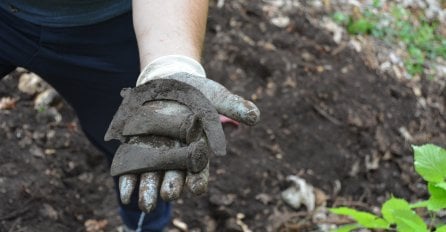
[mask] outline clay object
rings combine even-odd
[[[192,143],[186,147],[165,149],[153,148],[149,146],[134,144],[122,144],[118,149],[113,160],[111,168],[111,175],[116,176],[124,174],[148,172],[163,170],[186,170],[193,173],[197,173],[203,170],[206,166],[208,162],[208,147],[203,140]]]
[[[181,81],[165,79],[159,79],[150,81],[133,89],[124,89],[121,93],[124,99],[113,119],[105,136],[105,140],[117,139],[123,143],[116,154],[112,166],[111,172],[113,176],[128,173],[161,170],[187,170],[195,173],[202,170],[203,163],[207,164],[207,154],[226,155],[226,142],[218,114],[210,101],[197,89]],[[146,120],[146,116],[163,117],[157,113],[150,110],[150,102],[172,101],[188,108],[192,114],[177,114],[178,119],[173,119],[173,124],[158,125],[149,123],[139,128],[140,122]],[[177,138],[190,145],[185,148],[154,148],[153,144],[135,143],[129,142],[130,138],[151,134],[161,133],[165,136]],[[204,131],[207,151],[205,156],[197,153],[196,157],[193,151],[204,151],[201,146],[197,147],[197,143],[192,142],[199,138]],[[168,159],[162,157],[168,155]]]
[[[144,105],[128,120],[124,126],[122,134],[125,136],[134,136],[155,135],[164,136],[177,139],[184,143],[189,144],[194,141],[198,140],[201,135],[202,127],[198,116],[192,113],[186,108],[186,111],[180,107],[185,107],[177,104],[156,104],[159,105],[165,105],[176,112],[163,113],[157,110],[157,106],[149,103],[149,104]]]

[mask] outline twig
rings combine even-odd
[[[352,219],[347,217],[348,216],[344,216],[336,219],[329,219],[323,220],[316,222],[319,224],[326,224],[343,225],[353,223],[356,221]]]
[[[435,226],[435,223],[437,214],[433,212],[430,212],[430,217],[431,219],[429,224],[428,227],[430,230]]]
[[[332,207],[336,207],[340,205],[345,205],[351,207],[356,207],[369,208],[370,206],[360,201],[356,201],[347,199],[337,198],[333,203]]]
[[[326,112],[319,107],[315,105],[313,105],[314,110],[322,116],[334,124],[340,126],[338,125],[342,125],[342,123],[338,120],[335,118],[331,116]]]
[[[334,56],[335,56],[341,52],[347,47],[347,43],[344,42],[342,43],[331,52],[331,55]]]

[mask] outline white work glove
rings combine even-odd
[[[144,68],[139,77],[136,86],[140,86],[149,81],[156,79],[173,79],[185,83],[198,89],[214,106],[218,113],[248,125],[253,125],[259,121],[260,113],[257,107],[251,102],[229,92],[226,88],[214,81],[206,78],[205,72],[202,66],[196,61],[188,57],[179,55],[170,55],[158,58]],[[139,207],[144,211],[149,212],[156,207],[157,197],[159,192],[163,200],[169,201],[177,199],[181,194],[184,185],[188,186],[191,192],[196,195],[204,193],[207,189],[209,173],[209,163],[206,168],[200,172],[195,174],[178,170],[172,170],[164,172],[148,172],[140,174]],[[137,185],[138,174],[127,174],[120,176],[119,185],[121,201],[125,204],[129,203],[131,195]],[[168,109],[177,109],[185,106],[170,101],[160,102],[154,107],[167,113],[176,111]],[[175,75],[181,73],[187,73],[191,75]],[[176,146],[179,146],[180,142],[176,142]]]

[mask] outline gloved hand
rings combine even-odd
[[[207,109],[198,102],[208,102],[207,110],[211,115],[213,111],[248,125],[253,125],[259,121],[260,112],[253,103],[233,94],[220,84],[206,78],[204,70],[200,64],[193,59],[183,56],[172,55],[158,58],[147,66],[140,74],[135,89],[150,88],[156,80],[171,80],[176,83],[182,83],[199,91],[199,97],[207,99],[199,99],[196,94],[188,96],[189,89],[171,90],[180,92],[178,101],[165,99],[149,101],[137,109],[130,107],[121,110],[129,101],[122,103],[120,111],[138,111],[131,119],[127,118],[124,126],[119,127],[120,133],[124,134],[141,135],[141,131],[150,132],[150,136],[131,136],[120,140],[135,145],[144,153],[147,147],[147,157],[155,152],[162,153],[168,160],[152,160],[150,164],[151,169],[135,169],[130,173],[123,173],[119,179],[120,199],[125,204],[129,203],[131,195],[137,185],[138,175],[140,180],[139,195],[139,207],[144,211],[148,212],[155,208],[158,194],[166,201],[176,200],[180,195],[185,184],[192,193],[198,195],[204,193],[207,189],[209,173],[209,165],[207,161],[208,153],[217,153],[217,155],[224,155],[224,136],[217,136],[208,129],[221,127],[218,117],[208,120],[199,117],[198,123],[190,117],[200,108]],[[112,171],[114,163],[125,164],[123,166],[132,159],[132,150],[121,149],[122,145],[118,151],[121,155],[113,160]],[[187,150],[188,156],[183,161],[188,164],[177,166],[171,164],[179,161],[179,149]],[[144,159],[134,158],[132,166],[143,166]],[[106,140],[117,137],[109,134],[113,125],[113,121],[106,136]],[[181,167],[182,170],[168,170],[172,166]],[[192,156],[197,157],[196,161],[190,161]],[[134,132],[127,134],[126,129]],[[145,123],[145,117],[149,117]],[[177,128],[182,128],[180,132]]]

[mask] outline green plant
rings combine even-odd
[[[426,61],[433,61],[438,57],[446,58],[446,38],[438,32],[439,22],[429,22],[422,14],[413,13],[399,4],[391,3],[390,7],[386,7],[387,11],[382,7],[382,2],[378,0],[374,0],[371,5],[363,10],[360,14],[354,17],[345,13],[337,12],[332,15],[333,20],[337,23],[346,27],[347,31],[351,34],[356,35],[361,34],[370,35],[383,40],[388,43],[395,44],[402,44],[407,51],[407,56],[404,61],[407,72],[412,75],[422,74],[426,65]]]
[[[428,189],[430,196],[428,200],[423,201],[412,204],[403,199],[392,197],[383,204],[381,208],[381,216],[366,212],[360,211],[346,207],[334,208],[330,209],[331,212],[340,215],[345,215],[354,219],[357,223],[343,226],[337,229],[338,232],[345,232],[361,228],[389,230],[396,230],[402,232],[409,232],[413,231],[420,232],[426,232],[430,231],[441,232],[446,232],[446,225],[442,225],[435,222],[435,216],[438,211],[446,208],[446,150],[438,146],[428,144],[421,146],[413,146],[414,154],[414,164],[416,172],[427,182]],[[416,214],[414,208],[426,208],[432,215],[427,225],[424,219]]]

